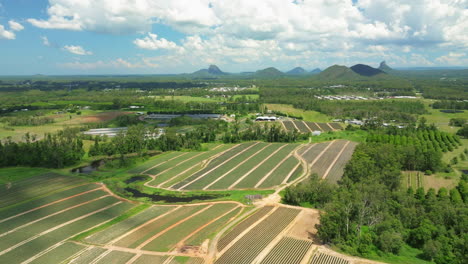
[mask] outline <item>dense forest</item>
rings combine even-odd
[[[376,135],[370,135],[372,142],[361,144],[357,147],[350,161],[346,166],[343,178],[336,187],[314,176],[306,182],[285,190],[284,202],[292,204],[309,204],[323,210],[318,228],[318,235],[323,242],[333,244],[348,253],[368,257],[385,254],[398,254],[405,243],[422,251],[419,257],[439,264],[462,263],[468,258],[467,216],[468,212],[468,190],[467,175],[460,181],[457,187],[449,191],[443,187],[437,192],[432,188],[426,192],[423,188],[403,190],[400,185],[401,170],[414,166],[418,169],[435,169],[434,164],[442,164],[439,154],[424,155],[424,147],[407,148],[414,145],[403,144],[403,136],[398,144],[397,136],[387,140],[376,140]],[[409,134],[409,130],[401,133],[422,142],[436,142],[438,131],[421,129]],[[456,144],[456,141],[442,140],[447,145]]]
[[[0,167],[17,166],[46,167],[47,168],[61,168],[75,164],[81,160],[84,154],[82,139],[75,137],[77,130],[67,129],[55,134],[46,134],[44,139],[36,140],[34,136],[26,135],[23,142],[14,142],[8,139],[0,143]]]

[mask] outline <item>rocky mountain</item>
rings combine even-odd
[[[356,73],[362,76],[366,76],[369,77],[374,76],[380,74],[385,74],[385,72],[379,69],[374,68],[370,66],[363,64],[357,64],[353,66],[350,69]]]
[[[390,73],[394,71],[394,69],[393,69],[387,65],[385,61],[382,61],[379,66],[378,69],[384,72],[389,73]]]

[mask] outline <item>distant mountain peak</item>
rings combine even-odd
[[[323,71],[319,68],[316,68],[311,71],[309,72],[313,74],[317,74]]]
[[[219,67],[215,65],[210,65],[208,69],[208,73],[216,75],[223,74],[224,74],[223,70],[222,72]]]
[[[357,64],[353,66],[350,69],[356,73],[362,76],[368,76],[366,77],[374,76],[380,74],[385,73],[385,72],[379,69],[374,68],[370,66],[363,64]]]
[[[298,75],[307,73],[307,71],[301,67],[295,67],[295,68],[285,73],[288,73],[286,74]]]
[[[392,72],[390,71],[394,71],[393,69],[386,64],[386,61],[382,61],[379,66],[378,69],[387,73]]]

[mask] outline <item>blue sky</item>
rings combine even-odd
[[[192,72],[212,64],[218,65],[222,70],[232,72],[251,71],[272,66],[284,71],[300,65],[309,70],[317,67],[324,68],[334,64],[349,65],[364,63],[376,66],[383,60],[393,67],[432,66],[468,66],[468,0],[396,0],[392,1],[376,0],[256,0],[58,0],[0,0],[0,75],[59,74],[154,74]]]

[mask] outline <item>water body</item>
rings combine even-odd
[[[211,200],[219,198],[224,196],[226,195],[207,195],[183,196],[174,196],[155,194],[151,194],[143,193],[138,190],[131,188],[128,187],[124,190],[133,194],[133,197],[138,198],[144,197],[149,198],[154,202],[178,203],[184,203],[196,201]]]
[[[105,164],[105,161],[103,160],[97,160],[86,166],[84,166],[72,169],[71,172],[73,173],[77,173],[90,174],[95,171],[99,169],[99,167],[100,167]]]

